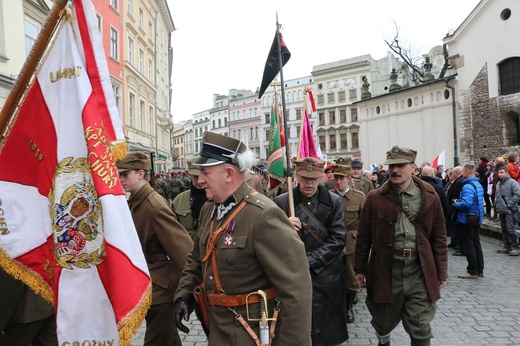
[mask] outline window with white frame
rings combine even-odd
[[[25,53],[26,57],[28,56],[38,36],[40,30],[40,26],[36,23],[26,18],[24,23],[25,33]]]
[[[138,68],[140,73],[143,74],[144,72],[144,52],[140,47],[139,49],[139,61]]]
[[[118,9],[118,0],[110,0],[110,6],[117,11]]]
[[[136,126],[135,125],[135,95],[131,93],[129,95],[129,125],[132,127]]]
[[[113,59],[118,60],[118,51],[119,47],[118,36],[118,32],[115,28],[111,27],[110,30],[110,57]]]
[[[133,39],[129,37],[128,40],[127,54],[128,54],[128,61],[132,66],[133,64],[133,47],[134,43]]]
[[[140,115],[140,130],[144,132],[145,130],[145,102],[141,100],[140,103],[140,109],[139,107]]]

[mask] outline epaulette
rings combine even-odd
[[[268,198],[258,193],[256,196],[254,196],[250,194],[245,195],[244,200],[248,203],[252,204],[261,208],[261,209],[265,209],[267,206],[267,205],[263,199],[264,198]]]
[[[365,198],[365,195],[363,191],[356,189],[352,189],[353,192],[356,193],[363,195]]]
[[[149,201],[153,208],[159,207],[163,202],[164,201],[163,197],[158,194],[159,193],[153,193],[153,192],[148,196],[147,200]]]

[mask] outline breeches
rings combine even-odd
[[[432,338],[432,335],[430,323],[434,316],[436,311],[436,303],[431,301],[428,295],[420,263],[418,258],[407,260],[394,259],[392,263],[393,272],[392,287],[392,303],[375,303],[367,297],[366,304],[372,317],[371,323],[378,334],[382,336],[388,334],[402,321],[405,331],[409,334],[412,339],[423,340]]]

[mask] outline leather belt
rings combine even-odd
[[[393,254],[395,257],[399,257],[403,259],[409,259],[417,256],[417,249],[397,249],[397,248],[393,250]]]
[[[206,294],[209,304],[215,306],[219,306],[230,307],[241,306],[246,304],[246,300],[247,294],[235,295],[216,294],[212,293],[208,293]],[[263,291],[267,294],[266,295],[268,300],[272,299],[276,297],[276,292],[274,288],[270,288]],[[247,304],[259,303],[259,295],[253,293],[247,300]]]
[[[346,229],[347,231],[358,230],[359,223],[357,222],[353,224],[346,225]]]
[[[169,261],[170,259],[171,258],[167,255],[163,253],[161,254],[154,254],[145,256],[146,262],[149,263],[153,263],[161,261]]]

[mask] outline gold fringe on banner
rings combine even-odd
[[[152,287],[150,283],[142,298],[138,304],[128,313],[128,315],[121,319],[118,324],[120,343],[121,346],[131,346],[130,342],[133,337],[137,332],[139,327],[140,327],[151,304],[152,296]]]
[[[113,148],[112,149],[115,162],[116,161],[121,159],[127,156],[127,153],[128,149],[126,141],[122,140],[118,140],[113,142],[112,143]]]
[[[16,279],[21,281],[32,289],[36,293],[41,296],[50,303],[54,305],[54,301],[53,294],[51,287],[35,272],[9,257],[5,251],[0,248],[0,266],[9,274]],[[53,264],[49,264],[49,266],[53,267]]]

